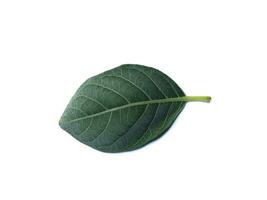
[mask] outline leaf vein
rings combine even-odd
[[[98,137],[106,131],[110,123],[112,117],[112,113],[114,112],[111,112],[109,116],[109,118],[107,123],[104,129],[91,141],[89,142],[91,142],[95,141]]]
[[[109,109],[107,107],[97,100],[85,95],[80,95],[76,97],[75,100],[80,97],[83,97],[94,102],[98,104],[105,109]]]
[[[140,91],[149,99],[151,100],[151,97],[141,88],[137,85],[131,81],[125,78],[125,77],[113,75],[106,75],[100,78],[109,77],[120,78],[128,82],[134,86]]]
[[[178,97],[176,98],[158,99],[147,101],[136,102],[124,105],[117,107],[112,108],[107,110],[90,115],[83,117],[79,118],[64,122],[64,121],[61,123],[70,123],[81,120],[97,116],[110,112],[118,110],[123,109],[130,107],[137,106],[145,105],[159,103],[168,103],[177,102],[186,101],[186,98],[182,97]]]
[[[91,119],[89,124],[88,125],[85,130],[78,134],[76,135],[80,136],[86,132],[88,129],[89,131],[89,129],[91,126],[93,119]]]
[[[89,114],[84,111],[78,108],[70,106],[68,106],[68,109],[73,109],[81,112],[87,116]]]
[[[166,77],[159,73],[159,74],[163,79],[167,81],[167,82],[171,87],[175,94],[179,97],[180,95],[179,94],[174,87],[169,81]]]
[[[137,122],[138,121],[142,118],[148,107],[148,106],[147,104],[144,110],[140,116],[138,118],[133,124],[124,134],[120,136],[116,139],[110,144],[109,145],[97,146],[100,147],[107,147],[111,146],[115,143],[120,139],[123,137],[125,137],[130,130],[134,127]]]
[[[139,70],[135,68],[128,68],[134,70],[135,70],[143,74],[149,79],[150,79],[152,83],[153,83],[163,96],[167,98],[168,96],[165,95],[165,94],[154,81],[154,80],[143,71]]]
[[[153,117],[148,126],[146,129],[147,130],[143,132],[145,133],[138,139],[137,140],[133,145],[129,145],[128,147],[125,148],[132,148],[140,141],[144,138],[147,133],[147,132],[149,129],[151,125],[156,117],[158,110],[160,104],[157,104],[157,107]]]
[[[97,84],[93,83],[91,83],[87,85],[90,86],[90,85],[93,86],[97,86],[111,91],[119,96],[124,99],[127,103],[131,103],[127,98],[122,95],[117,91],[111,88]]]

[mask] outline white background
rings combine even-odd
[[[114,199],[118,200],[155,199],[181,200],[248,199],[267,200],[267,134],[266,121],[267,105],[266,82],[267,52],[267,1],[252,0],[196,1],[117,0],[75,1],[62,0],[30,1],[0,0],[0,89],[1,93],[0,108],[0,199],[6,200],[13,199],[87,199],[98,200]],[[125,63],[141,64],[158,68],[170,76],[183,88],[187,95],[210,95],[214,100],[210,103],[189,103],[170,130],[159,140],[139,150],[128,153],[113,154],[101,153],[80,143],[58,127],[58,121],[70,98],[81,83],[91,76]]]

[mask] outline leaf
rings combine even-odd
[[[59,123],[60,127],[69,133],[75,138],[81,142],[103,152],[121,152],[135,150],[162,136],[165,132],[172,124],[183,109],[187,101],[210,101],[210,97],[188,97],[176,83],[165,74],[156,69],[140,65],[125,64],[90,78],[83,83],[72,98],[62,116]]]

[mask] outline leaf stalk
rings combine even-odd
[[[184,97],[178,97],[177,100],[178,101],[195,102],[204,102],[209,103],[211,101],[211,97],[209,96],[182,96]]]

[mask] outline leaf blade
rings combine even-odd
[[[186,96],[181,89],[175,82],[166,75],[156,69],[140,65],[136,65],[126,64],[118,67],[88,79],[78,90],[68,105],[61,118],[59,123],[60,127],[68,132],[78,140],[98,150],[106,152],[120,152],[133,150],[141,147],[161,136],[171,125],[182,110],[186,102],[178,98]],[[83,111],[83,113],[90,113],[85,116],[77,113],[70,112],[68,108],[75,108],[79,111]],[[75,99],[84,97],[90,99],[82,103],[78,101],[75,105]],[[103,129],[103,124],[96,120],[98,117],[103,119],[103,121],[107,121],[106,125]],[[83,129],[81,136],[77,134],[78,130]],[[126,117],[121,117],[127,112],[132,112]],[[126,122],[127,117],[131,116],[130,122]],[[108,119],[103,117],[110,112]],[[87,128],[84,127],[84,122],[89,124]],[[100,108],[95,108],[97,103]],[[95,133],[102,130],[98,135]],[[80,126],[83,128],[78,128]]]

